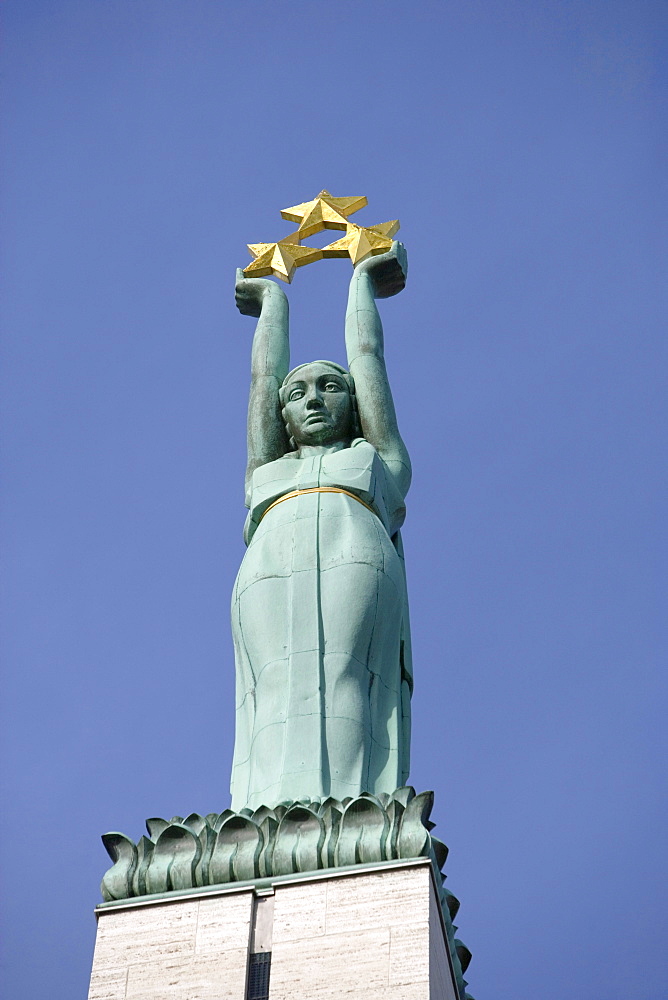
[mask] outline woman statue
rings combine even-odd
[[[406,256],[403,246],[395,242],[388,253],[365,260],[356,267],[351,282],[345,328],[348,371],[329,361],[314,361],[289,371],[288,299],[272,280],[238,276],[235,299],[241,313],[259,317],[253,341],[248,436],[246,552],[233,590],[232,613],[237,685],[236,736],[231,790],[233,810],[300,800],[343,799],[363,792],[390,793],[407,781],[409,760],[411,668],[406,586],[399,530],[405,516],[404,500],[412,478],[409,457],[399,433],[383,355],[383,333],[375,299],[394,295],[405,286]]]

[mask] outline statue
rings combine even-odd
[[[383,355],[383,331],[375,300],[397,294],[405,285],[407,268],[405,247],[391,240],[399,227],[398,219],[366,228],[347,221],[367,201],[364,196],[337,198],[322,190],[314,200],[281,211],[283,218],[298,223],[297,231],[277,242],[248,245],[254,260],[237,274],[236,301],[241,313],[258,317],[252,348],[248,433],[246,552],[235,583],[232,605],[237,694],[231,809],[146,820],[147,833],[137,842],[115,831],[102,837],[113,863],[100,886],[106,901],[278,878],[327,869],[428,857],[432,862],[458,996],[470,1000],[463,975],[471,953],[455,935],[454,918],[460,902],[443,885],[447,847],[432,833],[433,792],[418,793],[408,785],[412,675],[409,620],[400,530],[411,477],[410,461],[398,428]],[[349,256],[354,267],[344,328],[348,370],[331,361],[314,361],[289,370],[288,299],[269,274],[289,283],[296,268],[323,258]],[[301,241],[324,229],[345,230],[345,235],[325,248],[303,246]]]
[[[235,301],[243,314],[259,317],[253,340],[248,428],[246,552],[234,587],[232,613],[237,688],[235,749],[231,787],[233,811],[301,800],[345,799],[365,792],[390,794],[408,781],[412,676],[406,587],[400,533],[411,476],[410,460],[399,432],[383,354],[383,331],[375,300],[397,294],[405,285],[407,267],[404,246],[386,239],[387,253],[378,246],[353,269],[345,325],[348,370],[330,361],[315,361],[289,370],[288,301],[276,282],[238,272]]]

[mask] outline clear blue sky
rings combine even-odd
[[[661,793],[666,751],[665,635],[662,631],[660,501],[664,479],[666,135],[666,5],[646,0],[485,0],[227,3],[222,0],[4,0],[3,24],[3,523],[4,995],[12,1000],[72,1000],[87,993],[99,880],[108,863],[98,836],[114,828],[138,838],[146,817],[227,808],[233,734],[233,659],[228,617],[230,591],[242,555],[244,431],[252,321],[235,313],[233,270],[248,261],[245,245],[288,234],[278,211],[328,188],[334,195],[368,195],[361,223],[400,218],[411,265],[406,292],[382,304],[389,370],[415,472],[405,533],[415,658],[413,784],[436,791],[437,834],[450,845],[448,886],[461,898],[460,934],[475,954],[467,978],[477,1000],[665,1000],[665,814]],[[341,361],[348,262],[327,261],[300,270],[291,288],[294,363],[322,356]]]

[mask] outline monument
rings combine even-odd
[[[456,899],[443,885],[447,847],[431,833],[432,792],[417,793],[409,786],[410,706],[413,678],[406,580],[401,534],[412,467],[399,431],[384,359],[383,330],[375,300],[396,295],[406,285],[407,263],[405,247],[394,241],[398,220],[363,228],[348,218],[367,203],[364,197],[335,198],[324,190],[311,201],[281,211],[283,218],[298,224],[296,232],[273,244],[251,244],[252,264],[237,272],[236,299],[240,313],[258,318],[251,353],[245,540],[248,547],[233,588],[232,617],[237,696],[230,808],[218,813],[147,820],[148,835],[136,842],[117,832],[102,837],[114,864],[104,876],[89,1000],[222,1000],[274,1000],[325,997],[470,1000],[463,977],[471,953],[455,936]],[[290,368],[287,296],[270,275],[289,283],[297,267],[332,256],[350,256],[353,266],[345,323],[346,367],[319,359]],[[345,230],[345,236],[322,249],[302,245],[306,238],[325,229]]]

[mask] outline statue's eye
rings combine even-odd
[[[290,401],[298,400],[304,396],[304,390],[300,388],[294,388],[290,393],[288,397]]]
[[[338,383],[334,382],[327,382],[325,385],[325,391],[332,392],[339,392],[341,388]]]

